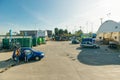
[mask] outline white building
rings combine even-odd
[[[107,21],[106,21],[102,24],[98,30],[97,34],[97,38],[96,38],[99,42],[101,40],[114,41],[118,42],[120,46],[120,23],[110,20],[109,20]]]
[[[44,30],[38,30],[37,33],[37,37],[46,37],[47,36],[47,32]]]

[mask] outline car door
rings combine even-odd
[[[86,47],[91,47],[91,43],[88,41],[86,41],[85,44]]]
[[[33,54],[32,50],[26,49],[28,50],[24,50],[25,54],[29,60],[33,55]]]

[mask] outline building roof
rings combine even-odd
[[[39,30],[20,30],[20,32],[31,32],[32,31],[37,32]]]
[[[109,21],[105,21],[99,28],[97,32],[98,33],[113,32],[120,32],[120,23],[116,22],[112,20],[107,20]]]

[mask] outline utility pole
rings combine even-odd
[[[103,22],[103,18],[100,18],[101,24],[101,26]]]
[[[76,26],[74,26],[74,34],[76,31]]]
[[[86,23],[86,28],[87,26],[86,30],[88,34],[88,21]]]
[[[80,25],[80,31],[82,27]]]
[[[91,31],[93,34],[94,29],[93,31],[93,23],[91,23]]]

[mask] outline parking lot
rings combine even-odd
[[[16,63],[10,59],[12,54],[12,52],[1,52],[0,55],[0,80],[119,80],[120,78],[120,52],[117,50],[112,50],[108,48],[104,45],[101,45],[99,49],[87,48],[80,48],[79,44],[70,44],[70,42],[66,41],[62,42],[48,41],[47,44],[35,47],[34,48],[34,49],[42,51],[45,53],[45,57],[40,61],[31,61],[27,63],[21,62],[19,64],[12,66],[10,65]]]

